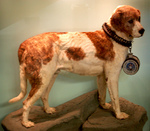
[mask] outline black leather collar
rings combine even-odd
[[[108,23],[104,23],[102,27],[106,34],[110,37],[115,41],[120,44],[126,47],[131,47],[132,45],[132,41],[128,41],[120,37],[113,31],[111,29],[107,24]]]

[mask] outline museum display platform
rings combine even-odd
[[[98,101],[98,95],[97,90],[95,90],[88,93],[82,95],[61,105],[57,107],[56,108],[56,112],[53,114],[48,114],[44,112],[42,107],[38,106],[33,106],[30,112],[29,116],[29,120],[33,121],[35,124],[35,126],[30,128],[26,128],[21,124],[22,108],[16,111],[9,114],[4,118],[2,122],[2,126],[5,131],[59,131],[83,131],[128,131],[141,131],[148,118],[147,117],[147,113],[145,109],[143,107],[130,102],[123,98],[119,98],[120,102],[121,111],[125,112],[131,116],[127,119],[123,120],[119,120],[115,118],[112,109],[108,110],[101,109],[99,106]]]

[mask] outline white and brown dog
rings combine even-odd
[[[104,24],[102,29],[94,32],[67,32],[55,33],[51,32],[38,35],[28,39],[21,44],[18,51],[18,55],[20,64],[20,82],[21,92],[18,96],[14,98],[9,101],[10,103],[18,101],[23,98],[26,94],[27,78],[32,86],[30,93],[23,103],[23,114],[22,123],[25,127],[29,127],[34,126],[34,123],[28,120],[28,116],[32,105],[40,98],[42,99],[44,106],[45,112],[50,114],[55,112],[55,108],[49,107],[48,99],[49,93],[59,71],[64,70],[78,74],[83,75],[97,76],[97,80],[99,96],[99,103],[102,108],[106,109],[110,108],[111,104],[105,103],[106,91],[106,86],[108,88],[112,102],[112,106],[117,119],[126,119],[129,115],[125,113],[120,111],[119,101],[118,94],[118,81],[123,62],[125,61],[128,51],[128,47],[130,47],[132,43],[133,38],[142,36],[144,32],[144,29],[140,23],[140,11],[130,6],[119,6],[113,13],[108,22]]]

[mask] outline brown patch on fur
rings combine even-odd
[[[42,64],[42,63],[45,65],[52,60],[53,54],[53,43],[59,39],[59,37],[54,33],[45,33],[33,37],[29,39],[28,39],[21,44],[19,49],[18,51],[18,55],[20,64],[25,63],[25,72],[28,79],[31,84],[32,88],[29,94],[29,97],[32,97],[34,93],[35,94],[39,87],[42,83],[42,79],[40,75],[39,75]]]
[[[134,25],[134,21],[137,20],[139,20],[140,16],[140,11],[130,6],[123,6],[119,8],[118,8],[112,16],[111,19],[110,24],[111,22],[111,24],[116,30],[126,33],[127,35],[128,36],[132,34],[132,30]],[[129,20],[133,20],[133,23],[129,23]]]
[[[66,50],[66,54],[70,61],[70,59],[72,59],[78,61],[84,59],[85,55],[85,54],[82,48],[76,47],[71,47]]]
[[[92,42],[94,45],[96,49],[96,54],[94,55],[100,59],[112,61],[113,60],[115,56],[115,52],[113,50],[113,45],[110,39],[105,33],[102,29],[101,31],[91,32],[84,32]]]

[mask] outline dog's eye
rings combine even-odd
[[[133,23],[133,19],[132,19],[128,21],[131,25]]]
[[[133,22],[132,18],[131,20],[128,21],[131,25]]]

